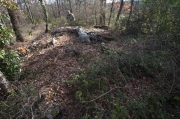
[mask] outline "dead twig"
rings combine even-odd
[[[32,119],[39,119],[37,118],[41,117],[41,115],[39,116],[36,115],[36,108],[39,112],[40,111],[39,106],[40,103],[45,100],[45,95],[38,94],[38,97],[36,101],[32,104],[31,109],[32,115]]]
[[[141,90],[145,90],[149,91],[149,89],[142,89],[136,88],[122,87],[117,87],[110,89],[110,90],[105,93],[104,93],[96,98],[93,99],[89,101],[82,101],[82,103],[86,103],[93,102],[102,97],[114,90],[117,89],[128,89]]]
[[[173,78],[173,82],[170,90],[169,93],[171,93],[174,87],[175,81],[176,80],[175,76],[176,78],[175,73],[175,65],[173,69],[174,71]]]

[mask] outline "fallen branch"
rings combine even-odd
[[[41,113],[39,117],[38,115],[36,115],[36,108],[39,112],[40,111],[39,106],[40,103],[45,100],[45,95],[38,94],[38,99],[32,104],[31,109],[32,115],[32,119],[40,119],[38,118],[42,116],[41,115]]]
[[[104,96],[112,91],[116,89],[128,89],[141,90],[145,90],[149,91],[149,89],[143,89],[135,88],[121,87],[116,87],[111,89],[105,93],[101,95],[96,98],[89,101],[82,101],[82,103],[87,103],[95,101],[100,98]]]
[[[174,87],[175,81],[176,80],[175,75],[175,65],[173,70],[174,70],[173,78],[173,82],[170,90],[169,93],[171,93]]]

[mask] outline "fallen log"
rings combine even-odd
[[[97,31],[92,29],[93,30],[91,30],[80,27],[60,27],[56,29],[51,32],[51,35],[57,36],[61,36],[66,33],[75,33],[78,38],[79,36],[79,39],[83,42],[90,43],[91,41],[94,42],[103,42],[104,40],[107,41],[113,41],[115,38],[110,34],[106,32],[107,33],[101,32],[97,32],[99,31],[95,32]],[[108,29],[108,26],[95,26],[95,28],[101,28]]]
[[[69,33],[76,33],[77,31],[75,27],[60,27],[58,28],[57,28],[51,31],[51,35],[57,35],[55,34],[63,35],[63,34],[68,32]]]
[[[94,26],[94,28],[98,28],[106,30],[110,29],[109,28],[108,26],[100,26],[96,25],[98,26]]]

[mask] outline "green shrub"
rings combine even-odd
[[[74,21],[70,23],[70,25],[75,26],[87,26],[86,22],[84,22],[86,21],[81,18],[79,18]]]
[[[3,23],[1,19],[5,18],[8,19],[9,19],[9,16],[6,14],[2,14],[4,15],[0,15],[0,49],[2,47],[6,44],[10,43],[11,38],[10,37],[12,36],[11,32],[12,30],[11,29],[7,29]]]
[[[19,55],[18,52],[16,52],[12,50],[1,50],[0,53],[0,69],[4,74],[8,80],[12,81],[13,80],[17,80],[20,76],[20,62],[21,60]]]
[[[115,118],[130,118],[137,119],[141,118],[148,119],[158,118],[161,119],[168,118],[179,117],[179,114],[174,113],[177,109],[174,110],[165,108],[172,104],[175,105],[179,105],[179,96],[175,95],[172,96],[166,93],[170,90],[164,89],[164,85],[162,85],[162,81],[172,83],[172,82],[167,75],[173,76],[174,74],[178,74],[177,65],[173,60],[169,59],[169,55],[164,55],[165,51],[157,49],[152,51],[150,50],[131,50],[142,42],[148,46],[148,41],[147,43],[141,40],[137,42],[126,42],[128,47],[130,43],[133,48],[127,47],[118,51],[112,49],[108,49],[104,50],[101,56],[84,70],[77,74],[72,77],[71,83],[67,83],[75,88],[75,97],[83,106],[86,113],[81,117],[86,118]],[[141,94],[133,97],[129,97],[125,86],[127,84],[139,79],[151,79],[153,83],[155,80],[156,84],[153,90],[144,90],[142,89],[136,90],[132,88],[132,92],[136,92]],[[173,91],[179,91],[179,79],[174,81],[178,83],[173,85]],[[116,86],[120,86],[122,88],[110,90]],[[168,98],[165,96],[168,95]]]
[[[120,119],[118,118],[124,119],[128,117],[129,113],[128,109],[127,108],[127,107],[120,105],[119,102],[115,102],[114,107],[111,112],[112,113],[111,116],[112,114],[112,119]]]
[[[1,33],[0,39],[1,37],[0,42],[0,69],[4,74],[7,78],[9,80],[15,80],[19,78],[20,74],[20,57],[18,53],[14,51],[9,49],[10,48],[6,48],[9,43],[11,39],[11,32],[6,28],[2,22],[1,17],[0,20],[0,35]]]
[[[35,87],[32,86],[32,84],[22,84],[18,83],[21,84],[17,86],[13,85],[12,86],[12,91],[10,95],[9,94],[6,100],[4,100],[0,101],[0,115],[1,119],[5,119],[24,118],[30,118],[32,116],[32,112],[31,107],[33,103],[36,99],[36,95]]]
[[[57,28],[59,26],[64,25],[67,21],[65,17],[60,17],[62,18],[54,19],[50,19],[51,27],[52,28]]]

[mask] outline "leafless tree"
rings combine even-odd
[[[31,9],[30,8],[28,4],[27,6],[27,2],[28,1],[24,0],[24,3],[26,7],[27,11],[29,15],[29,17],[31,21],[32,24],[34,24],[34,20]]]
[[[52,4],[51,4],[50,8],[51,8],[52,13],[54,17],[55,19],[56,17],[56,13],[54,9],[54,6],[56,5]]]
[[[61,6],[63,7],[61,7],[65,14],[67,7],[66,9],[65,2],[64,0],[61,0]]]
[[[70,8],[71,13],[73,13],[71,2],[71,0],[68,0]]]
[[[132,12],[132,8],[134,0],[131,0],[131,3],[129,15],[126,26],[127,29],[129,26],[129,22]]]
[[[115,25],[119,19],[124,3],[124,0],[121,0],[120,5],[116,19]]]
[[[103,25],[101,26],[105,25],[105,18],[106,20],[105,14],[106,0],[100,0],[100,25]]]
[[[85,13],[86,23],[87,23],[88,16],[87,11],[87,2],[88,1],[84,0],[84,11],[86,14]]]
[[[45,34],[46,33],[48,32],[48,15],[46,7],[45,2],[44,0],[39,0],[39,1],[41,4],[45,18],[46,26]]]
[[[58,13],[61,19],[61,9],[60,11],[61,7],[60,4],[60,0],[56,0],[57,7],[58,9]]]
[[[111,6],[110,14],[109,18],[108,27],[110,24],[111,18],[113,10],[115,0],[113,0]]]
[[[97,6],[96,8],[97,1],[94,1],[94,7],[93,5],[94,11],[94,15],[95,21],[95,25],[98,25],[97,12]]]

